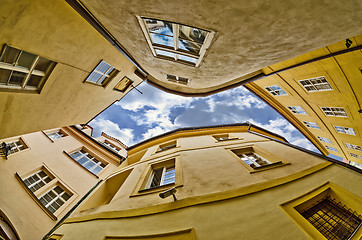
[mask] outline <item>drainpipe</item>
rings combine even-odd
[[[51,235],[70,215],[70,214],[74,212],[74,211],[92,192],[103,180],[104,179],[100,180],[81,198],[64,216],[63,216],[49,232],[44,236],[42,240],[47,240]]]

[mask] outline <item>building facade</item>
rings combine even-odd
[[[299,57],[262,69],[268,77],[244,85],[270,105],[289,120],[295,126],[325,155],[333,154],[340,157],[357,166],[362,167],[362,140],[361,136],[362,130],[362,54],[360,48],[362,44],[362,34],[350,39],[350,47],[346,49],[346,40],[325,47]],[[340,54],[326,58],[319,58],[328,54],[332,55],[339,52]],[[318,59],[303,65],[297,65],[314,59]]]
[[[143,80],[134,73],[137,68],[129,59],[105,39],[64,1],[51,2],[44,0],[35,1],[23,0],[17,2],[5,0],[0,5],[0,123],[0,139],[57,127],[87,123],[96,115],[114,102],[121,99],[133,86],[137,86]]]
[[[361,170],[349,165],[289,144],[284,138],[253,125],[247,124],[178,129],[144,141],[128,148],[128,158],[90,194],[75,212],[58,227],[49,239],[92,239],[96,240],[135,239],[143,240],[148,239],[168,240],[179,239],[322,239],[360,239],[362,235],[361,220],[362,207]],[[321,208],[332,208],[328,216],[322,215],[314,220],[315,215],[321,214]]]
[[[124,159],[124,146],[111,137],[104,135],[96,139],[90,138],[92,129],[87,126],[71,126],[43,131],[0,140],[8,145],[7,157],[2,151],[0,168],[2,173],[0,177],[1,186],[0,191],[0,235],[4,240],[30,239],[41,239],[60,219],[64,217],[91,188],[114,171]]]

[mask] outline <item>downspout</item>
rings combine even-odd
[[[81,198],[66,214],[56,223],[56,224],[43,238],[42,240],[47,240],[56,229],[69,217],[71,213],[73,213],[76,208],[91,194],[89,193],[92,193],[94,189],[98,187],[98,186],[103,180],[104,179],[100,180]]]

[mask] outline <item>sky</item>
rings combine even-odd
[[[319,152],[307,139],[282,116],[242,86],[228,90],[206,97],[184,97],[164,92],[144,82],[137,87],[144,94],[141,94],[135,90],[131,91],[119,101],[115,103],[94,119],[88,124],[94,129],[93,136],[96,137],[104,132],[120,140],[129,147],[141,141],[164,133],[176,129],[186,127],[193,127],[249,122],[285,137],[292,144],[297,145],[313,151]]]

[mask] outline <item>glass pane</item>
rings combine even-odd
[[[114,69],[115,68],[111,67],[107,70],[106,74],[108,75],[112,74],[111,73]]]
[[[80,152],[76,152],[69,155],[73,158],[76,158],[82,155],[81,154]]]
[[[6,84],[10,76],[11,72],[10,70],[0,69],[0,84]]]
[[[94,73],[91,79],[88,79],[88,80],[93,82],[97,82],[102,76],[101,74],[97,73],[94,72]]]
[[[47,209],[52,213],[53,213],[57,210],[52,207],[53,206],[48,206]]]
[[[71,197],[68,193],[64,193],[62,196],[62,198],[66,201]]]
[[[41,71],[45,72],[48,67],[48,66],[53,62],[49,60],[44,58],[40,57],[38,61],[36,67],[35,65],[35,69]]]
[[[155,34],[150,34],[152,41],[155,44],[157,44],[165,46],[173,47],[174,45],[173,38],[171,37]]]
[[[95,174],[97,174],[103,169],[101,167],[97,166],[91,171]]]
[[[92,161],[90,161],[83,165],[85,168],[89,170],[90,169],[95,165]]]
[[[43,177],[47,176],[46,175],[44,171],[40,171],[39,174],[39,176],[43,178]]]
[[[19,60],[18,61],[18,65],[21,66],[25,67],[29,69],[33,63],[36,57],[37,56],[30,53],[23,51],[20,56]]]
[[[197,59],[195,58],[190,57],[182,55],[178,55],[178,59],[189,62],[194,63],[196,63]]]
[[[103,61],[102,61],[97,68],[97,70],[103,73],[105,73],[110,67],[111,66],[107,63]]]
[[[56,196],[54,194],[53,192],[53,194],[54,196],[51,197],[49,194],[46,194],[44,197],[47,202],[50,202],[52,199],[52,197]],[[50,193],[52,193],[51,191]]]
[[[16,60],[18,55],[20,52],[20,50],[7,46],[6,45],[4,54],[0,60],[2,62],[8,63],[10,64],[14,64]]]
[[[48,183],[52,180],[50,179],[52,178],[48,177],[43,180],[47,183]]]
[[[200,29],[186,26],[180,25],[180,38],[187,40],[194,41],[203,44],[203,43],[208,32]]]
[[[174,54],[170,52],[161,50],[157,50],[156,48],[156,54],[158,55],[165,56],[169,57],[174,58]]]
[[[167,35],[169,36],[173,36],[172,25],[171,23],[165,21],[161,21],[152,19],[144,19],[148,28],[150,32],[154,33]]]
[[[21,86],[24,79],[26,75],[25,73],[17,72],[18,71],[13,71],[12,75],[10,79],[10,82],[8,83],[13,84],[19,85]]]
[[[26,86],[31,86],[38,87],[42,79],[42,77],[41,76],[31,75],[27,83],[26,82]]]
[[[85,157],[82,157],[76,161],[82,165],[88,161],[89,161],[89,159]]]
[[[194,42],[183,40],[179,40],[179,49],[180,49],[194,53],[198,54],[200,50],[201,46],[201,45]]]
[[[63,190],[61,187],[57,186],[55,189],[54,187],[54,191],[58,193],[59,194],[64,191]]]

